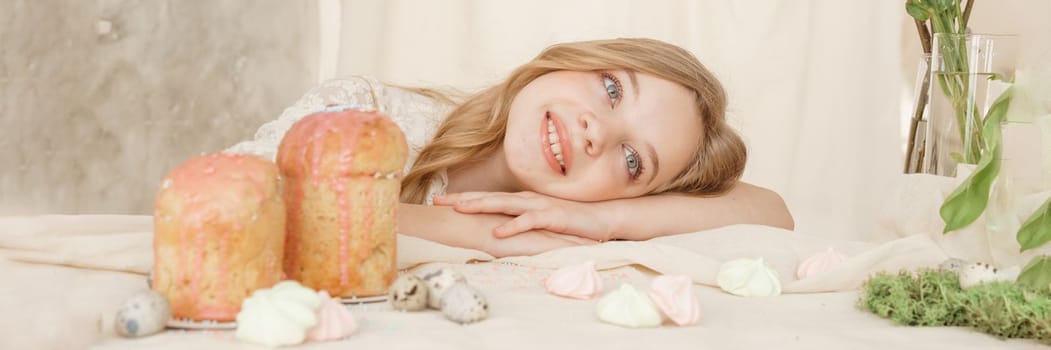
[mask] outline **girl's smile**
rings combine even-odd
[[[573,144],[565,127],[556,117],[552,117],[552,112],[549,111],[545,113],[541,123],[540,138],[540,143],[543,153],[547,159],[550,166],[557,174],[564,176],[568,174],[570,168],[573,152]]]

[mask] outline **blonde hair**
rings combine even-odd
[[[649,74],[682,85],[695,93],[699,115],[703,123],[702,139],[693,157],[694,161],[669,183],[657,188],[654,193],[670,191],[693,194],[717,194],[730,189],[743,173],[747,153],[743,141],[725,121],[726,95],[718,80],[689,52],[681,48],[658,40],[638,38],[574,42],[558,44],[548,47],[532,60],[513,71],[505,81],[476,93],[457,106],[438,127],[434,139],[422,149],[408,174],[403,178],[401,201],[409,203],[423,203],[430,183],[442,171],[482,159],[498,150],[504,138],[511,101],[524,87],[536,78],[548,73],[562,70],[583,71],[627,70]],[[433,91],[417,90],[432,95]]]

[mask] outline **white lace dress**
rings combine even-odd
[[[374,108],[388,115],[404,132],[409,148],[409,156],[404,170],[407,172],[418,155],[423,146],[433,138],[437,126],[453,107],[428,97],[395,87],[389,86],[370,77],[354,77],[346,79],[329,80],[311,89],[293,105],[284,110],[279,118],[263,125],[257,130],[254,139],[238,143],[223,152],[253,154],[275,161],[277,150],[281,140],[287,131],[295,122],[308,115],[332,105],[350,105]],[[445,193],[447,185],[447,175],[442,171],[429,186],[425,202],[428,206],[433,203],[434,196]]]

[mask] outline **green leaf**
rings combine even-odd
[[[1051,288],[1051,257],[1043,254],[1032,259],[1022,270],[1016,281],[1017,283],[1037,289],[1046,290]]]
[[[1021,247],[1021,251],[1025,251],[1031,249],[1036,248],[1051,240],[1051,198],[1050,198],[1026,220],[1017,234],[1016,238]]]
[[[986,208],[990,187],[999,170],[1001,149],[997,146],[983,154],[975,171],[955,190],[950,194],[941,207],[939,213],[946,225],[942,233],[948,233],[967,226],[974,222]]]
[[[905,4],[906,11],[910,16],[917,20],[921,21],[925,21],[930,18],[930,13],[926,7],[917,2],[911,1]]]
[[[974,222],[984,211],[987,205],[991,184],[998,174],[1001,162],[1001,133],[1000,126],[1010,102],[1014,87],[1010,87],[1000,95],[989,110],[982,129],[986,150],[981,156],[975,171],[956,189],[950,194],[942,205],[939,212],[941,217],[946,224],[943,233],[948,233],[967,226]]]
[[[964,159],[962,155],[958,152],[950,152],[949,156],[952,158],[953,162],[958,163],[964,163]]]

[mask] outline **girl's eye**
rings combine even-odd
[[[633,180],[637,179],[641,176],[643,168],[642,167],[642,160],[639,154],[634,150],[629,147],[624,147],[625,162],[626,162],[629,177]]]
[[[622,89],[620,81],[613,75],[605,71],[602,75],[602,82],[607,94],[611,101],[611,105],[615,106],[622,96]]]

